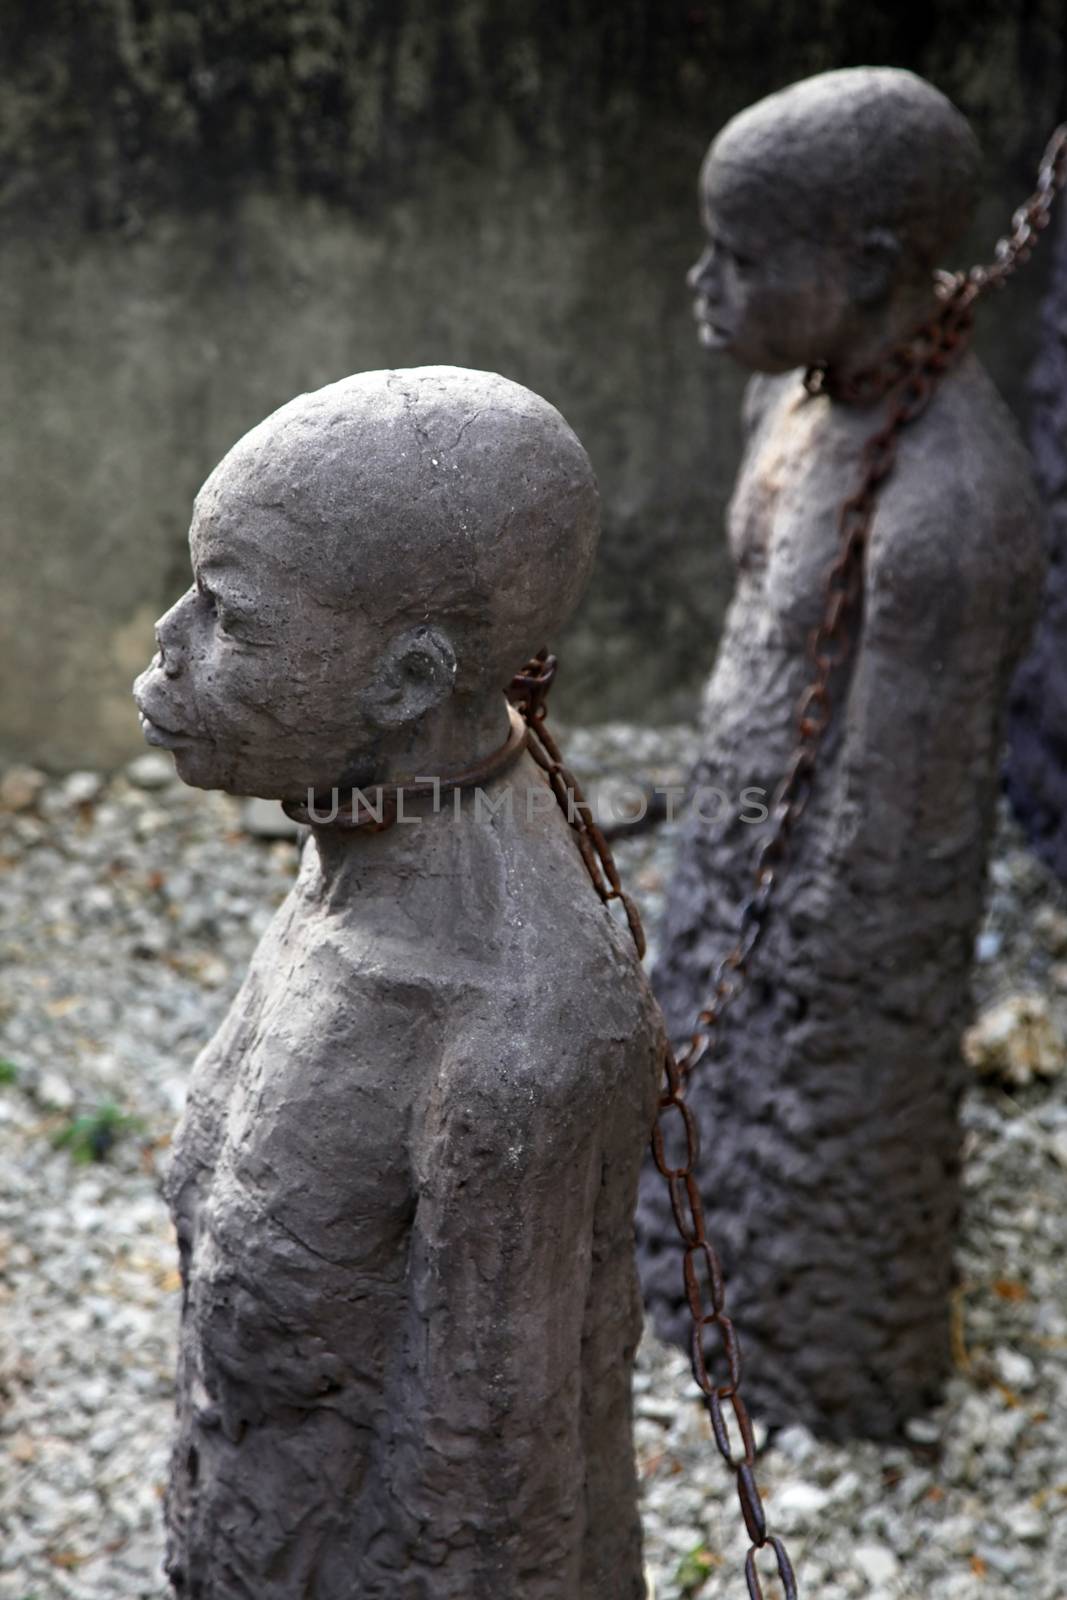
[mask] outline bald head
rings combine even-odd
[[[756,103],[731,120],[714,140],[702,167],[700,189],[707,248],[690,275],[701,339],[707,347],[727,351],[745,366],[771,373],[824,362],[839,368],[863,364],[928,319],[935,309],[934,271],[971,216],[977,190],[978,148],[966,121],[938,90],[909,72],[893,68],[843,69],[804,80]]]
[[[384,630],[405,622],[434,622],[453,634],[462,685],[488,681],[501,688],[532,653],[556,634],[577,603],[591,572],[598,531],[598,497],[595,478],[584,448],[556,409],[529,390],[498,375],[445,366],[359,374],[298,397],[271,415],[237,443],[207,480],[196,501],[192,538],[196,555],[254,543],[325,608],[351,611]]]
[[[598,494],[586,452],[557,410],[531,392],[497,375],[440,367],[360,374],[296,398],[243,437],[212,473],[197,498],[189,537],[195,585],[157,625],[159,654],[134,688],[150,740],[174,750],[180,775],[191,784],[271,797],[299,796],[307,788],[385,780],[392,773],[460,771],[508,730],[502,690],[534,651],[552,640],[577,603],[591,571],[598,529]]]
[[[927,270],[934,268],[968,223],[976,200],[980,157],[976,140],[967,122],[946,97],[926,81],[901,68],[845,68],[800,81],[752,105],[729,122],[714,141],[705,163],[704,182],[709,204],[730,208],[767,206],[790,230],[813,233],[827,230],[838,243],[871,228],[889,229]]]

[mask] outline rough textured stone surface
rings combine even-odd
[[[633,951],[595,896],[564,816],[526,754],[456,808],[412,801],[412,822],[383,832],[314,830],[297,882],[264,937],[227,1019],[196,1063],[166,1185],[181,1251],[183,1290],[177,1429],[167,1500],[168,1570],[178,1594],[209,1600],[375,1597],[415,1600],[585,1600],[643,1596],[629,1382],[641,1322],[631,1229],[638,1169],[655,1101],[660,1021]],[[237,444],[199,494],[190,538],[196,584],[159,624],[159,654],[136,688],[148,738],[171,749],[186,782],[264,797],[461,770],[499,745],[507,723],[501,685],[570,611],[590,571],[597,529],[596,487],[585,453],[558,413],[524,389],[490,375],[435,368],[361,375],[290,403]]]
[[[690,1087],[704,1142],[703,1197],[723,1255],[746,1355],[746,1395],[766,1419],[886,1437],[936,1398],[948,1365],[951,1249],[958,1207],[960,1036],[996,790],[1001,701],[1034,615],[1041,576],[1039,516],[1027,457],[987,376],[969,355],[902,439],[896,469],[882,489],[867,556],[861,633],[851,663],[833,682],[835,713],[783,888],[748,989],[724,1020],[719,1050]],[[747,398],[748,441],[728,520],[738,583],[704,707],[703,745],[693,784],[737,797],[747,785],[772,794],[794,743],[794,707],[812,672],[805,654],[837,543],[837,510],[858,482],[860,449],[879,417],[806,394],[793,367],[828,358],[846,370],[916,323],[930,300],[930,255],[949,244],[964,221],[974,162],[965,123],[932,88],[905,74],[859,72],[801,84],[736,119],[713,146],[702,182],[710,245],[694,277],[703,339],[760,369]],[[655,982],[673,1035],[687,1039],[715,963],[732,945],[760,834],[735,808],[692,809],[686,821]],[[643,1176],[639,1230],[646,1295],[658,1327],[680,1337],[686,1326],[662,1180],[650,1167]],[[805,164],[836,128],[839,147],[866,159]],[[817,218],[809,236],[797,230],[798,215]]]
[[[1021,668],[1013,686],[1007,776],[1009,794],[1035,848],[1063,880],[1067,882],[1067,223],[1061,216],[1053,277],[1042,315],[1042,339],[1032,378],[1033,410],[1031,437],[1040,485],[1046,504],[1050,562],[1043,611],[1031,652]]]

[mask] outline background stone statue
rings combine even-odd
[[[978,362],[968,354],[947,376],[928,409],[902,436],[896,468],[882,489],[868,547],[861,627],[819,758],[817,781],[749,988],[724,1019],[718,1055],[699,1069],[690,1091],[704,1137],[703,1194],[728,1272],[731,1307],[743,1335],[746,1397],[770,1421],[802,1421],[831,1434],[888,1435],[935,1398],[949,1361],[948,1310],[957,1204],[959,1043],[996,791],[1002,700],[1035,611],[1042,569],[1039,518],[1028,460],[1006,411]],[[747,443],[727,522],[737,582],[717,663],[705,694],[702,750],[693,781],[736,798],[749,784],[773,792],[795,741],[794,706],[813,673],[805,652],[837,545],[837,510],[859,483],[861,445],[880,423],[885,406],[853,407],[806,393],[798,370],[820,361],[847,377],[933,314],[932,274],[969,219],[979,157],[966,121],[929,84],[899,69],[853,69],[808,79],[756,104],[729,123],[712,145],[700,178],[707,247],[691,277],[702,341],[757,371],[746,400]],[[714,964],[732,945],[761,829],[706,805],[686,821],[655,982],[673,1035],[687,1038]],[[680,1335],[686,1327],[662,1181],[651,1167],[643,1176],[638,1231],[648,1301],[660,1330]]]
[[[1041,318],[1042,336],[1031,384],[1034,405],[1031,435],[1039,482],[1047,506],[1050,564],[1041,619],[1032,650],[1018,672],[1012,692],[1007,778],[1010,797],[1034,848],[1067,883],[1067,228],[1061,219],[1050,287]]]
[[[631,1237],[637,1175],[656,1101],[660,1022],[632,950],[595,895],[566,821],[527,754],[458,804],[413,800],[390,831],[315,829],[295,887],[265,936],[225,1023],[197,1061],[168,1179],[184,1281],[177,1434],[167,1506],[169,1575],[179,1595],[217,1600],[481,1600],[587,1600],[644,1595],[630,1425],[630,1368],[641,1322]],[[586,454],[557,411],[525,389],[498,377],[448,367],[361,374],[292,401],[240,440],[198,495],[190,537],[195,584],[158,624],[158,655],[135,689],[149,741],[170,748],[187,783],[272,798],[465,770],[506,743],[510,722],[501,686],[569,615],[591,570],[598,494]]]

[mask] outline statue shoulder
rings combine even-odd
[[[610,1119],[633,1124],[639,1142],[647,1131],[654,1107],[662,1045],[662,1022],[644,974],[617,951],[596,966],[530,963],[524,977],[510,973],[478,1000],[454,1006],[427,1102],[427,1127],[438,1123],[442,1107],[462,1108],[461,1120],[483,1129],[489,1142],[499,1139],[521,1152],[524,1131],[534,1141],[531,1148],[575,1138],[578,1118],[590,1133]]]
[[[1040,565],[1042,509],[1032,460],[1013,416],[980,364],[972,358],[943,388],[915,429],[902,435],[898,465],[883,491],[884,512],[914,544],[929,544],[931,535],[944,530],[967,535],[962,544],[978,562],[987,557],[996,565],[1003,559],[1005,535],[1012,533],[1014,554]]]
[[[1045,569],[1043,514],[1031,460],[1011,414],[984,371],[972,357],[940,394],[912,433],[902,436],[897,467],[885,484],[872,529],[868,572],[876,592],[891,606],[894,596],[911,604],[939,605],[957,617],[987,614],[1025,629],[1039,602]]]

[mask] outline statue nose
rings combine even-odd
[[[184,642],[189,624],[189,607],[196,591],[191,590],[157,621],[155,628],[155,636],[157,652],[154,664],[163,670],[167,677],[173,678],[179,675],[185,663],[185,651]]]
[[[713,254],[710,249],[706,249],[697,261],[687,272],[686,279],[687,286],[691,292],[709,292],[714,286],[715,275]]]
[[[175,630],[169,627],[169,614],[157,623],[155,629],[156,653],[155,663],[165,674],[169,678],[175,678],[181,672],[184,660],[184,653]]]
[[[178,651],[173,644],[166,646],[161,632],[158,626],[155,632],[157,650],[154,664],[161,668],[169,679],[177,676],[181,669],[181,665]]]

